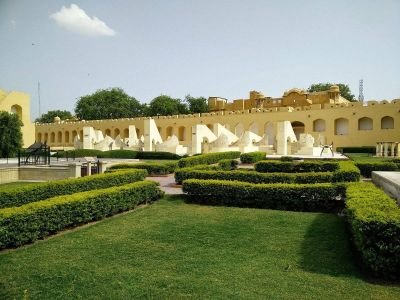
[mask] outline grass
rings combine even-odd
[[[355,162],[365,163],[382,162],[386,162],[391,161],[395,158],[393,157],[381,157],[371,156],[370,154],[362,153],[349,153],[345,155]]]
[[[0,298],[58,299],[139,298],[198,298],[297,299],[302,298],[333,299],[400,299],[400,285],[383,285],[367,282],[354,265],[346,233],[344,220],[332,214],[290,212],[224,207],[215,207],[185,204],[181,197],[165,197],[155,204],[66,233],[24,248],[0,253]]]

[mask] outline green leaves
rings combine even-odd
[[[17,114],[9,113],[5,111],[0,111],[0,157],[12,157],[16,155],[18,151],[22,146],[22,136],[21,127],[23,125]]]
[[[183,168],[184,167],[188,167],[203,164],[213,164],[217,163],[222,159],[236,159],[240,157],[240,152],[238,151],[227,151],[229,152],[209,153],[195,156],[184,158],[180,160],[179,161],[179,167]]]
[[[310,92],[328,91],[332,85],[336,85],[339,86],[340,93],[342,97],[352,102],[356,102],[357,101],[354,95],[352,94],[350,89],[348,85],[340,83],[335,84],[329,83],[316,83],[318,84],[313,84],[309,87],[307,91]]]
[[[61,120],[72,119],[73,117],[71,113],[71,112],[64,110],[55,110],[51,111],[46,112],[48,113],[43,114],[38,118],[34,121],[36,122],[43,123],[53,123],[55,117],[59,117],[60,119]]]

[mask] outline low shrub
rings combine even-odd
[[[78,192],[98,189],[121,185],[137,181],[145,180],[144,179],[148,173],[144,170],[129,170],[129,171],[107,174],[103,174],[71,179],[67,179],[35,184],[30,185],[13,189],[8,189],[5,191],[0,191],[0,208],[18,206],[60,195],[72,194]]]
[[[246,163],[251,164],[255,163],[259,161],[265,160],[266,156],[266,152],[257,151],[257,152],[242,153],[240,156],[240,160],[242,163]]]
[[[361,257],[362,261],[368,270],[376,276],[393,279],[400,279],[400,210],[395,201],[388,196],[381,190],[371,183],[360,182],[349,184],[346,193],[346,209],[354,244]]]
[[[140,163],[122,164],[118,164],[113,166],[109,168],[110,171],[131,169],[143,169],[147,170],[148,174],[151,175],[164,175],[173,173],[177,167],[178,163],[176,162],[159,163],[153,162],[149,162],[147,163]]]
[[[337,150],[338,152],[345,153],[361,153],[376,154],[376,147],[370,146],[365,146],[363,147],[338,147]]]
[[[238,165],[238,161],[234,159],[223,159],[218,162],[218,165],[221,170],[223,170],[227,171],[236,169]]]
[[[330,161],[308,161],[294,162],[278,161],[270,160],[261,161],[257,162],[254,166],[255,170],[259,172],[279,172],[288,173],[311,172],[332,172],[338,170],[339,166],[338,162]]]
[[[223,159],[236,159],[240,157],[240,152],[238,151],[230,151],[228,152],[210,153],[199,155],[189,157],[180,159],[178,165],[180,168],[189,167],[202,164],[214,164]]]
[[[142,181],[122,186],[78,193],[70,195],[59,196],[45,200],[27,204],[19,207],[4,208],[0,210],[0,249],[20,246],[24,244],[33,242],[44,237],[62,230],[119,213],[131,209],[140,204],[151,202],[160,198],[163,194],[154,182]]]
[[[145,151],[141,151],[137,153],[137,158],[140,159],[146,159],[169,160],[178,160],[182,158],[183,157],[176,154],[168,152],[155,152]]]
[[[66,157],[70,158],[87,157],[98,157],[98,155],[101,155],[102,151],[98,150],[90,149],[75,149],[77,150],[64,151],[56,152],[53,156],[57,157],[62,157],[66,158]]]
[[[321,183],[317,184],[255,184],[236,181],[209,180],[190,179],[183,181],[183,191],[188,194],[189,201],[217,205],[264,208],[299,211],[336,211],[344,206],[344,202],[340,200],[345,191],[345,186],[342,184]]]
[[[360,171],[362,176],[369,178],[371,177],[371,173],[374,171],[396,171],[400,169],[398,165],[396,163],[392,162],[378,162],[374,163],[368,162],[356,162],[355,164]]]
[[[339,164],[339,169],[332,173],[332,182],[356,182],[360,181],[360,177],[361,177],[359,169],[356,167],[352,161],[341,161],[337,164]]]
[[[138,151],[124,150],[111,150],[107,151],[102,151],[96,156],[99,158],[110,158],[129,159],[136,159],[138,155]]]

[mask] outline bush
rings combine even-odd
[[[219,160],[224,159],[236,159],[240,157],[240,152],[238,151],[231,151],[229,152],[210,153],[199,155],[193,156],[185,158],[183,158],[179,161],[178,165],[180,168],[189,167],[202,164],[214,164],[218,162]]]
[[[39,239],[62,230],[119,213],[131,209],[140,204],[147,203],[156,200],[161,197],[163,193],[159,189],[156,183],[147,181],[142,181],[122,186],[78,193],[70,195],[59,196],[42,201],[27,204],[20,207],[5,208],[0,210],[0,248],[17,247],[27,243],[33,242]]]
[[[183,157],[176,154],[168,152],[155,152],[141,151],[137,153],[137,158],[140,159],[148,159],[167,160],[178,160],[182,158]]]
[[[98,157],[98,155],[101,155],[102,151],[98,150],[90,149],[75,149],[77,150],[63,151],[57,152],[57,153],[52,155],[55,157],[62,157],[66,158],[68,156],[69,158],[88,157]]]
[[[218,162],[218,165],[221,170],[223,170],[227,171],[236,169],[238,165],[238,161],[234,159],[223,159]]]
[[[148,173],[144,170],[132,170],[128,171],[109,174],[102,174],[78,178],[61,180],[35,184],[30,185],[13,189],[9,189],[0,192],[0,208],[6,207],[19,206],[23,205],[27,203],[34,202],[56,196],[61,195],[73,194],[73,193],[98,189],[121,185],[137,181],[145,180],[144,179]]]
[[[370,272],[376,276],[393,279],[400,278],[400,210],[395,201],[371,183],[357,183],[349,184],[346,193],[346,208],[351,231],[355,247],[359,253],[364,264]]]
[[[107,151],[102,151],[96,156],[99,158],[110,158],[129,159],[136,159],[138,155],[138,151],[124,150],[111,150]]]
[[[356,162],[355,164],[358,168],[360,171],[362,176],[369,178],[371,177],[371,173],[374,171],[397,171],[399,168],[397,164],[393,162],[382,162],[370,163]]]
[[[257,151],[257,152],[242,153],[240,156],[240,160],[243,164],[244,163],[252,164],[262,160],[265,160],[266,156],[266,152]]]
[[[345,153],[361,153],[376,154],[376,147],[366,146],[364,147],[338,147],[337,150],[338,152]]]
[[[344,201],[336,200],[341,198],[345,191],[344,185],[326,183],[312,184],[255,184],[236,181],[208,180],[189,179],[183,182],[183,191],[188,194],[189,201],[218,205],[264,208],[299,211],[335,211],[344,206]]]
[[[338,170],[339,166],[338,162],[328,161],[315,161],[293,162],[286,162],[270,160],[262,161],[256,163],[254,167],[256,171],[261,172],[278,172],[289,173],[310,172],[332,172]]]
[[[113,171],[118,170],[124,169],[122,170],[131,169],[143,169],[147,170],[148,174],[151,175],[164,175],[173,173],[177,167],[178,163],[176,162],[159,163],[151,162],[147,162],[149,163],[145,163],[123,164],[118,164],[111,167],[107,170]]]
[[[360,181],[360,172],[358,168],[356,167],[352,161],[340,161],[339,164],[339,169],[335,171],[332,175],[333,175],[332,182],[356,182]]]

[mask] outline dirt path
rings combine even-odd
[[[158,182],[160,185],[161,190],[162,190],[167,194],[183,194],[181,186],[176,186],[175,183],[174,174],[169,174],[168,176],[152,177],[148,177],[145,179]]]

